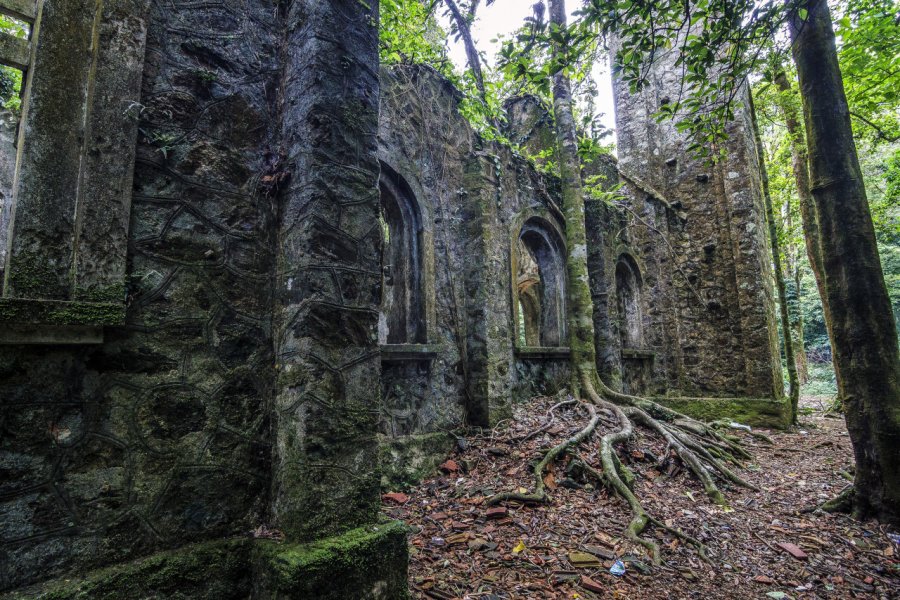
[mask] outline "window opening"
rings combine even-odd
[[[518,318],[518,339],[521,346],[559,347],[565,345],[565,266],[561,240],[548,224],[539,219],[531,219],[524,224],[516,244],[517,271],[515,275],[516,279]]]
[[[427,342],[425,318],[423,278],[422,233],[422,220],[418,206],[410,189],[401,177],[383,165],[380,185],[381,203],[381,214],[380,218],[383,244],[382,264],[383,274],[382,302],[379,320],[379,343],[384,344],[423,344]]]
[[[642,347],[642,318],[640,300],[640,277],[638,267],[630,257],[623,255],[619,260],[616,267],[616,282],[617,304],[620,323],[620,337],[623,349],[637,349]]]
[[[0,0],[0,282],[5,268],[10,223],[12,211],[13,190],[17,157],[18,139],[26,74],[31,58],[31,48],[30,41],[36,12],[34,0]]]

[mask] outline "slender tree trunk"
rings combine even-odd
[[[808,144],[810,185],[816,208],[826,296],[831,315],[833,352],[839,390],[856,459],[854,510],[858,516],[874,516],[887,521],[900,522],[900,359],[894,319],[881,268],[874,231],[852,133],[849,111],[839,67],[829,7],[824,0],[808,0],[804,16],[798,9],[790,18],[793,57],[798,71]]]
[[[800,385],[805,384],[809,381],[808,367],[803,334],[803,324],[802,313],[799,302],[801,290],[800,267],[800,251],[795,241],[790,237],[785,248],[784,276],[786,285],[788,307],[791,318],[792,339],[794,350],[796,368]],[[784,201],[781,210],[783,231],[793,232],[793,219],[791,211],[791,202],[789,198]]]
[[[752,94],[748,93],[754,137],[760,167],[769,233],[776,285],[779,296],[779,304],[782,327],[782,336],[785,354],[785,360],[789,381],[789,397],[791,404],[791,421],[796,425],[798,412],[799,396],[799,381],[795,361],[791,329],[791,321],[788,308],[786,289],[773,205],[770,193],[768,175]]]
[[[808,359],[806,354],[803,327],[804,322],[800,305],[800,296],[802,291],[801,282],[801,273],[799,265],[799,261],[795,258],[791,271],[794,288],[794,300],[796,308],[791,314],[793,319],[792,325],[795,343],[794,346],[798,376],[801,384],[806,384],[809,380],[809,374]]]
[[[823,314],[830,343],[833,348],[832,321],[825,287],[825,280],[817,213],[810,185],[809,162],[805,136],[797,110],[792,98],[794,91],[784,71],[782,70],[776,74],[775,83],[779,91],[778,103],[784,117],[790,139],[792,159],[792,167],[796,183],[801,217],[801,222],[807,253],[823,309]]]
[[[562,193],[562,208],[565,220],[567,244],[568,302],[568,335],[576,390],[581,387],[579,383],[586,374],[591,380],[596,379],[596,354],[593,321],[593,307],[589,285],[587,261],[584,199],[577,145],[576,123],[573,116],[571,86],[568,76],[561,70],[553,75],[553,104],[556,126]],[[566,28],[565,0],[549,0],[549,16],[551,27],[562,29]],[[553,42],[554,57],[564,52],[559,43]]]
[[[452,15],[459,31],[463,41],[469,67],[472,70],[478,92],[482,101],[486,104],[487,100],[485,84],[479,56],[475,45],[471,35],[470,23],[460,10],[455,0],[444,0]],[[473,5],[472,15],[474,13],[475,5]]]

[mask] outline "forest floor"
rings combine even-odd
[[[521,440],[548,424],[547,411],[560,398],[537,398],[489,433],[462,439],[456,453],[442,466],[443,474],[425,481],[413,489],[383,496],[384,512],[413,526],[410,538],[410,588],[415,598],[492,600],[526,598],[580,599],[721,598],[900,598],[900,537],[875,522],[856,522],[847,516],[801,511],[837,495],[848,483],[840,474],[852,465],[850,442],[842,419],[823,415],[824,398],[803,398],[800,428],[791,432],[770,432],[774,447],[746,436],[746,444],[755,459],[737,472],[757,485],[761,491],[722,487],[731,505],[726,510],[708,501],[699,483],[666,453],[665,443],[643,428],[620,456],[636,475],[635,490],[650,513],[705,543],[711,562],[704,562],[694,548],[655,528],[647,531],[662,547],[662,566],[653,566],[641,547],[622,537],[631,516],[623,501],[601,489],[567,478],[562,460],[545,479],[553,500],[545,506],[508,502],[500,508],[486,506],[484,499],[494,493],[534,487],[529,462],[585,425],[585,413],[573,407],[557,408],[554,421],[540,434]],[[596,466],[599,434],[609,429],[604,426],[580,448],[580,454]],[[617,559],[626,567],[622,577],[609,573]]]

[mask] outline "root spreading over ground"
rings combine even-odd
[[[707,559],[706,547],[693,537],[666,525],[657,517],[647,512],[633,489],[634,475],[622,462],[617,453],[617,447],[623,448],[634,435],[634,423],[640,424],[657,434],[667,443],[660,460],[665,461],[674,456],[702,483],[705,493],[714,504],[727,508],[726,498],[719,488],[716,480],[756,490],[756,486],[735,474],[726,464],[742,467],[741,460],[752,459],[738,438],[719,431],[719,427],[729,427],[726,423],[705,424],[646,399],[615,392],[599,381],[595,383],[586,375],[581,381],[590,402],[579,402],[571,398],[556,404],[549,410],[547,422],[538,431],[544,430],[553,420],[555,410],[565,405],[576,405],[586,412],[586,425],[575,434],[549,449],[533,467],[534,490],[530,492],[500,492],[486,499],[486,504],[491,505],[509,501],[546,503],[552,500],[546,489],[545,475],[549,466],[564,457],[586,477],[594,480],[625,501],[632,512],[632,518],[624,533],[631,540],[646,548],[654,564],[662,562],[658,543],[640,536],[650,524],[660,527],[696,548],[702,558]],[[612,428],[599,436],[598,460],[596,466],[577,453],[579,446],[594,435],[601,420],[607,422]],[[605,399],[595,390],[595,384],[611,401]]]
[[[732,429],[726,424],[703,424],[641,398],[590,395],[586,402],[567,397],[541,398],[518,410],[514,419],[493,431],[467,437],[443,474],[399,496],[386,497],[385,511],[417,528],[411,538],[411,586],[420,598],[589,598],[765,597],[766,592],[783,590],[786,598],[900,597],[900,568],[892,553],[900,549],[879,525],[857,523],[844,516],[809,511],[845,488],[843,476],[851,461],[849,442],[842,421],[819,416],[806,424],[808,431],[767,435]],[[621,558],[627,568],[624,578],[611,575],[608,567]]]

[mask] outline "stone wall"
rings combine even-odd
[[[422,217],[421,246],[424,269],[424,296],[420,305],[425,314],[426,340],[419,344],[382,346],[382,402],[380,431],[391,448],[392,461],[418,463],[422,435],[444,431],[468,424],[485,425],[505,415],[511,399],[556,392],[569,376],[565,349],[557,355],[517,352],[511,286],[511,253],[527,218],[541,218],[562,235],[562,221],[544,180],[522,157],[514,156],[507,148],[481,140],[458,111],[459,93],[444,79],[428,67],[404,67],[382,72],[382,100],[379,155],[383,164],[382,177],[394,178],[409,190]],[[446,450],[446,443],[429,447]]]
[[[376,336],[380,245],[376,231],[378,164],[375,149],[377,114],[377,3],[297,1],[288,15],[277,0],[219,0],[205,3],[150,3],[137,150],[128,245],[127,318],[124,327],[106,327],[100,345],[0,345],[0,592],[61,575],[72,581],[53,588],[55,596],[121,597],[166,594],[174,581],[204,597],[274,596],[295,589],[321,597],[400,598],[406,594],[404,530],[377,523],[379,495],[375,445],[375,410],[379,393],[367,384],[379,378]],[[287,543],[264,548],[249,537],[261,525],[285,531]],[[152,558],[77,580],[72,577],[104,565],[125,563],[148,555]],[[196,576],[208,574],[235,584],[224,589],[199,585]],[[116,18],[134,18],[139,5],[113,2]],[[323,44],[323,31],[345,31],[339,42]]]
[[[729,138],[725,145],[727,158],[714,166],[688,152],[686,135],[676,132],[672,121],[658,122],[652,117],[663,103],[677,96],[680,86],[677,70],[671,64],[671,56],[662,56],[650,71],[648,87],[633,95],[621,81],[614,80],[620,172],[627,184],[626,193],[630,199],[628,220],[635,245],[642,246],[662,265],[668,263],[672,308],[678,323],[668,325],[673,351],[668,358],[669,394],[689,396],[736,396],[780,399],[783,395],[771,273],[760,176],[746,104],[738,97],[735,120],[728,125]]]

